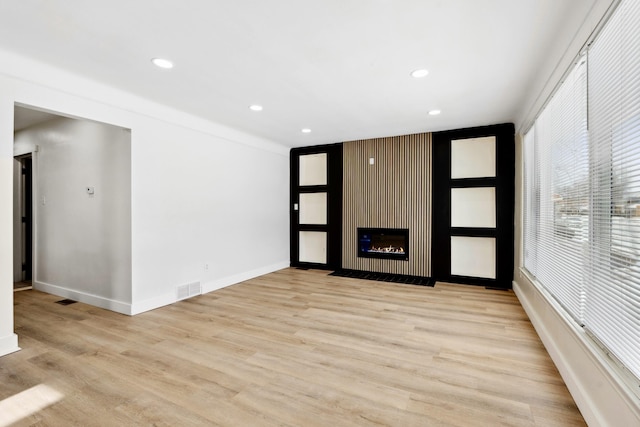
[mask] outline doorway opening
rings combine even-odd
[[[31,153],[14,157],[14,287],[14,291],[26,290],[32,288],[33,271],[33,161]]]
[[[13,273],[14,291],[32,289],[35,279],[35,225],[35,207],[34,203],[35,187],[35,171],[36,157],[34,148],[21,148],[16,150],[15,143],[15,133],[31,127],[54,119],[60,116],[50,112],[16,104],[14,108],[14,165],[13,188],[13,258],[14,262]]]
[[[126,312],[131,293],[131,129],[84,118],[70,116],[21,104],[14,104],[13,154],[14,158],[14,231],[13,252],[14,288],[28,288],[104,307],[126,307],[119,309]]]

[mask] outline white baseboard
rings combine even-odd
[[[131,308],[131,315],[135,315],[171,304],[177,301],[177,296],[175,291],[168,293],[164,294],[139,302],[133,302]]]
[[[289,267],[289,261],[266,266],[238,274],[202,283],[202,294],[207,293],[263,275]],[[177,296],[175,292],[171,292],[152,298],[143,301],[131,303],[131,314],[135,315],[177,302]]]
[[[38,281],[33,282],[34,289],[80,302],[128,315],[131,315],[131,304],[98,296],[80,291]]]
[[[207,293],[235,284],[276,271],[289,267],[289,262],[287,261],[262,267],[260,268],[234,275],[203,283],[203,293]]]
[[[592,427],[601,426],[640,426],[640,401],[637,394],[632,391],[632,386],[617,367],[613,366],[604,353],[575,322],[562,312],[558,304],[548,295],[531,282],[524,274],[520,274],[519,280],[512,283],[514,291],[555,364],[588,425]]]
[[[14,333],[4,337],[0,337],[0,357],[20,350],[20,347],[18,345],[18,336]]]

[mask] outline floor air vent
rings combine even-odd
[[[202,290],[200,282],[194,282],[188,284],[177,286],[177,300],[181,300],[202,294]]]

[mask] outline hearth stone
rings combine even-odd
[[[388,282],[434,287],[435,280],[429,277],[428,277],[394,274],[388,273],[370,272],[357,270],[341,269],[328,274],[333,276],[353,278],[370,280]]]

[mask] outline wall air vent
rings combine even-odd
[[[198,295],[202,293],[201,282],[194,282],[178,286],[176,289],[177,291],[177,295],[176,299],[177,301],[189,298]]]
[[[202,292],[201,283],[199,282],[194,282],[189,284],[189,295],[191,296],[200,295]]]

